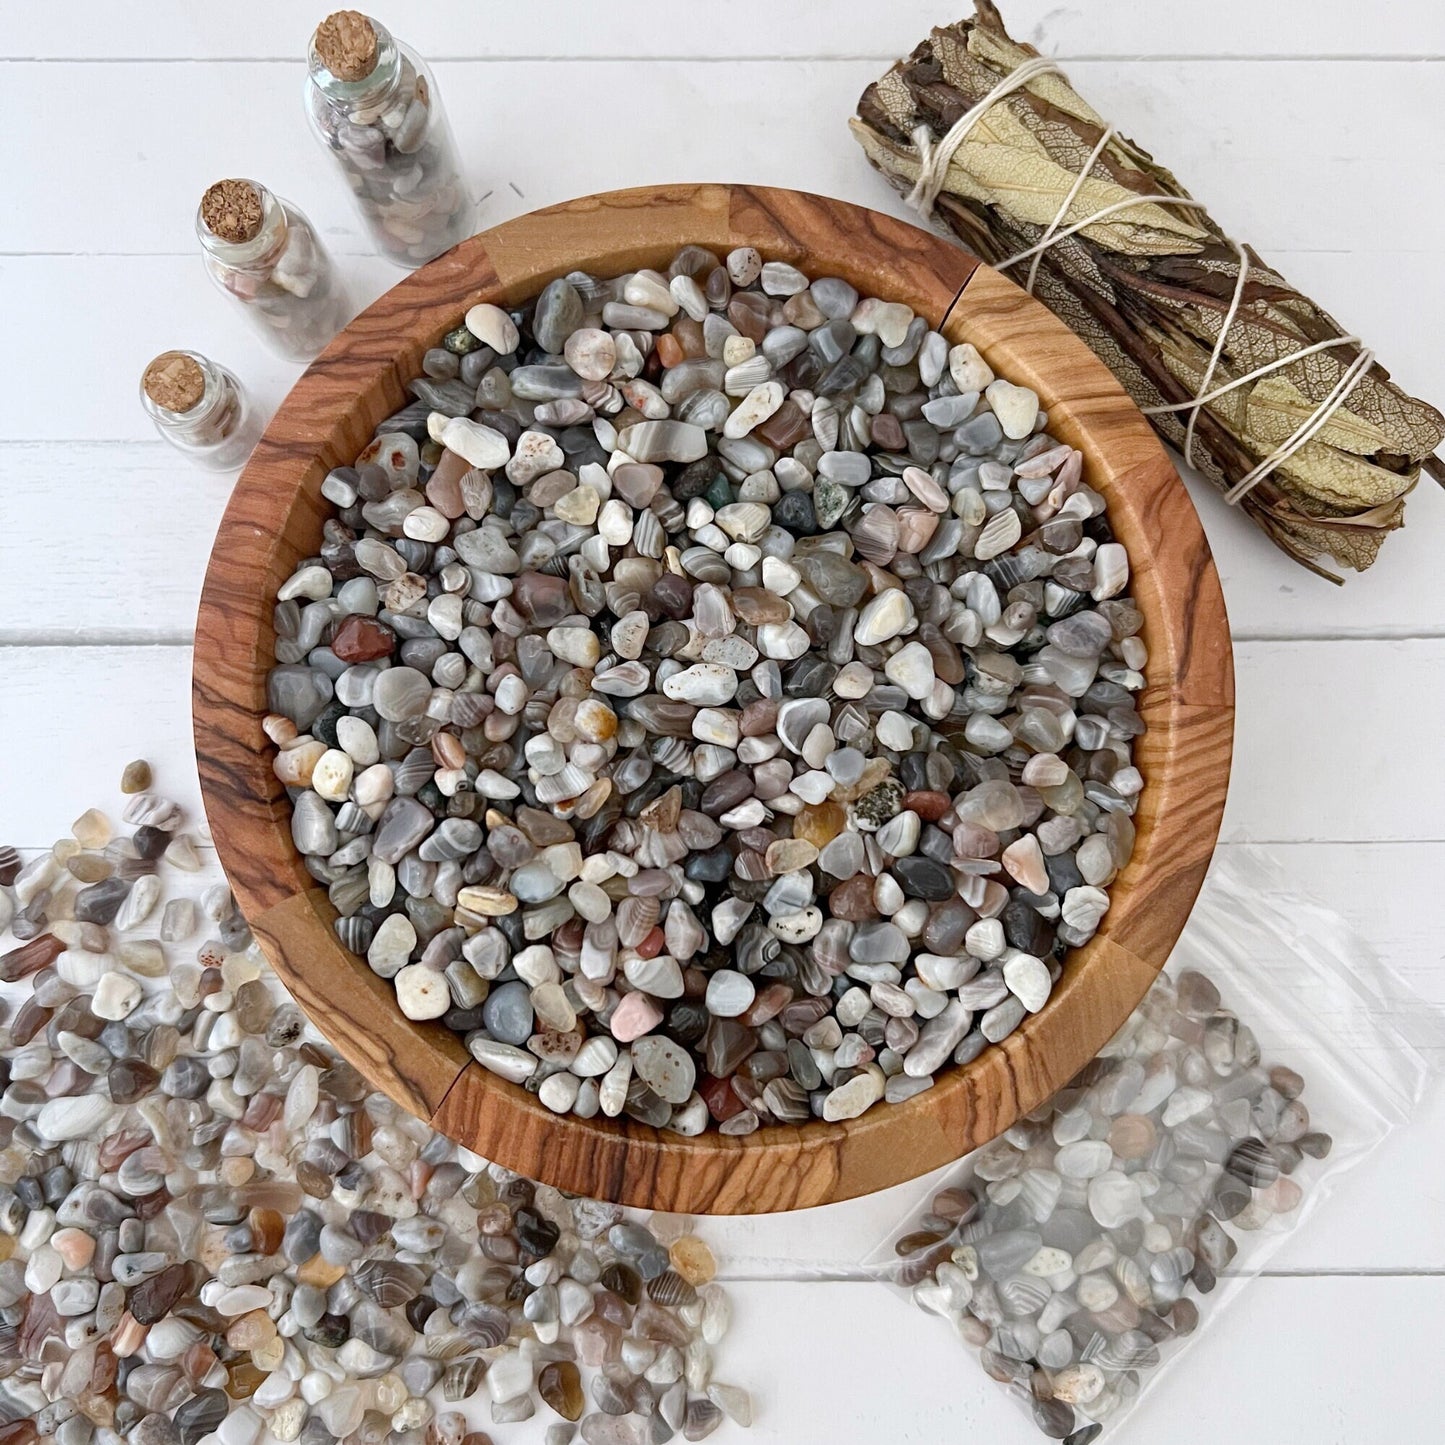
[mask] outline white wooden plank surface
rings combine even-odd
[[[19,769],[12,781],[7,820],[10,842],[28,848],[47,846],[86,806],[114,804],[119,769],[132,756],[147,756],[157,765],[157,786],[183,803],[192,822],[204,832],[199,792],[189,751],[189,648],[79,647],[10,649],[10,683],[0,704],[0,730],[18,737],[45,738],[49,750],[66,760],[63,770]],[[1445,841],[1353,843],[1308,841],[1313,837],[1353,836],[1337,818],[1322,833],[1288,835],[1275,831],[1259,835],[1288,838],[1267,848],[1299,891],[1330,901],[1419,994],[1445,1006],[1445,946],[1421,900],[1432,896],[1445,861]],[[1445,1135],[1445,1098],[1437,1098],[1413,1133],[1391,1144],[1390,1153],[1342,1185],[1342,1192],[1279,1258],[1280,1268],[1320,1270],[1445,1269],[1445,1153],[1420,1147],[1419,1139]],[[852,1273],[912,1211],[928,1185],[915,1183],[866,1199],[807,1214],[708,1224],[740,1274],[750,1277]],[[1266,810],[1280,797],[1319,797],[1309,778],[1318,766],[1288,748],[1279,763],[1293,764],[1292,787],[1235,787],[1230,812],[1268,821]],[[1267,697],[1300,699],[1309,717],[1308,667],[1282,677],[1277,643],[1240,647],[1241,660],[1260,655],[1259,673]],[[1390,657],[1401,644],[1295,644],[1289,651],[1317,661],[1334,650]],[[1391,1219],[1389,1230],[1360,1231],[1356,1221],[1373,1213]],[[105,746],[95,745],[96,719],[105,719]],[[1331,728],[1310,735],[1321,740],[1335,736]]]
[[[1161,1378],[1126,1425],[1103,1436],[1126,1444],[1217,1445],[1223,1440],[1293,1445],[1422,1445],[1436,1436],[1439,1323],[1445,1308],[1445,1283],[1436,1278],[1255,1280],[1233,1302],[1215,1330],[1205,1327]],[[828,1282],[801,1288],[771,1284],[736,1286],[735,1330],[718,1349],[717,1378],[748,1384],[757,1394],[756,1423],[746,1439],[756,1445],[833,1445],[883,1441],[928,1445],[949,1441],[1037,1442],[1041,1438],[1003,1388],[988,1380],[945,1323],[923,1314],[879,1285]]]
[[[1413,641],[1268,642],[1239,644],[1236,651],[1239,702],[1233,782],[1223,835],[1227,842],[1445,840],[1445,772],[1405,746],[1390,718],[1406,696],[1445,698],[1445,639]],[[67,759],[63,778],[43,768],[20,769],[7,788],[6,808],[16,847],[49,842],[55,827],[110,790],[119,754],[148,746],[189,779],[189,648],[180,647],[20,647],[6,654],[7,672],[0,700],[0,727],[17,738],[44,739]],[[106,750],[94,746],[93,725],[98,718],[110,730]]]
[[[204,472],[155,439],[120,443],[0,443],[0,473],[11,481],[0,489],[0,536],[26,539],[7,556],[7,587],[16,604],[0,614],[0,643],[61,642],[188,642],[212,537],[230,493],[231,475]],[[1445,522],[1445,492],[1427,481],[1409,501],[1407,526],[1388,541],[1380,565],[1337,588],[1289,565],[1247,520],[1231,511],[1205,482],[1190,486],[1223,579],[1233,635],[1240,641],[1346,638],[1439,638],[1445,631],[1445,570],[1437,565]],[[64,498],[66,514],[86,518],[82,529],[62,525],[55,498]],[[156,323],[156,340],[137,354],[152,355],[167,344],[165,323]],[[267,380],[266,395],[282,393],[289,379],[279,374]],[[165,516],[165,529],[135,525],[140,516]],[[129,392],[116,408],[136,409]]]
[[[1418,1140],[1445,1129],[1445,1091],[1438,1090],[1423,1106],[1415,1126],[1389,1139],[1369,1162],[1344,1176],[1296,1235],[1251,1268],[1274,1274],[1445,1273],[1445,1157],[1418,1148]],[[924,1177],[868,1197],[806,1212],[700,1221],[698,1225],[718,1254],[723,1278],[732,1281],[865,1278],[880,1252],[885,1258],[892,1237],[917,1216],[935,1191],[952,1180],[957,1166],[949,1166]],[[1332,899],[1351,926],[1370,936],[1379,957],[1389,962],[1419,958],[1420,966],[1400,971],[1428,1002],[1445,1004],[1445,979],[1434,941],[1421,947],[1408,901],[1445,867],[1445,844],[1419,848],[1400,878],[1399,849],[1391,845],[1356,850],[1328,845],[1286,845],[1269,853],[1300,890]],[[202,871],[195,876],[164,868],[162,902],[173,896],[194,896],[223,877],[212,848],[201,845]],[[1269,1040],[1263,1020],[1240,998],[1227,1000]],[[113,790],[89,800],[115,817],[120,800]],[[1372,906],[1385,903],[1386,932],[1370,933]],[[0,986],[0,996],[14,1005],[23,997],[23,985]],[[1324,1061],[1295,1060],[1308,1078],[1318,1079]],[[1361,1231],[1360,1219],[1389,1218],[1389,1229]],[[1348,1124],[1324,1113],[1315,1122],[1338,1131]],[[169,792],[177,779],[160,770],[156,786]],[[1350,887],[1357,880],[1366,884],[1368,899]],[[21,855],[28,863],[40,850],[26,848]]]
[[[621,0],[604,7],[549,0],[523,6],[477,5],[470,0],[431,0],[425,5],[393,6],[383,18],[427,57],[476,56],[498,61],[520,56],[566,57],[586,61],[596,57],[867,56],[889,61],[911,49],[929,30],[970,13],[969,0],[892,0],[886,5],[841,5],[825,0],[733,0],[725,9],[660,0]],[[1445,17],[1432,5],[1391,3],[1363,14],[1349,7],[1310,0],[1219,0],[1207,7],[1128,0],[1060,5],[1050,0],[1011,0],[1001,8],[1012,33],[1054,55],[1116,57],[1205,56],[1256,60],[1261,57],[1419,56],[1445,53]],[[58,24],[48,9],[6,0],[4,56],[95,59],[294,58],[303,56],[310,31],[324,7],[298,7],[287,0],[252,0],[242,27],[185,0],[152,0],[143,7],[86,6],[83,23]]]
[[[237,309],[212,289],[195,254],[5,256],[0,225],[0,313],[17,332],[31,337],[26,367],[14,369],[0,403],[0,437],[4,442],[59,439],[93,441],[149,440],[155,435],[135,399],[139,373],[148,359],[165,346],[184,345],[207,352],[231,367],[269,410],[278,403],[301,369],[269,354]],[[1438,284],[1435,253],[1367,250],[1361,253],[1276,251],[1269,258],[1330,306],[1344,325],[1359,328],[1401,382],[1425,397],[1445,395],[1445,354],[1408,308],[1394,305],[1394,295],[1429,296]],[[402,278],[402,271],[378,257],[343,255],[338,263],[356,307],[364,306]],[[893,193],[867,169],[848,187],[838,186],[833,193],[873,208],[903,212]],[[98,344],[104,348],[103,364],[86,375],[82,406],[68,393],[58,405],[55,376],[65,375]],[[490,224],[527,210],[527,203],[509,194],[506,207],[486,217]],[[175,220],[171,239],[188,234],[188,213]],[[57,326],[59,316],[75,319],[73,326]]]
[[[1389,1139],[1366,1163],[1330,1186],[1331,1192],[1296,1234],[1248,1266],[1279,1277],[1306,1274],[1445,1274],[1445,1159],[1419,1148],[1419,1140],[1445,1130],[1445,1098],[1437,1088],[1412,1127]],[[954,1177],[952,1166],[895,1188],[842,1204],[798,1213],[702,1220],[697,1224],[719,1255],[722,1277],[729,1281],[865,1279],[880,1257],[886,1257],[891,1239],[920,1213],[933,1193]],[[1318,886],[1316,867],[1300,868],[1299,863],[1317,865],[1336,882],[1347,877],[1347,859],[1329,845],[1297,845],[1278,851],[1288,873],[1307,886]],[[210,849],[203,849],[204,871],[195,877],[163,869],[164,897],[193,895],[222,876]],[[1427,998],[1440,1003],[1440,970],[1425,982]],[[1361,1219],[1389,1219],[1389,1229],[1361,1230]],[[1308,1077],[1317,1077],[1322,1061],[1312,1070],[1308,1058],[1296,1061]],[[13,1004],[22,996],[19,985],[0,988]],[[1315,1121],[1323,1127],[1347,1127],[1326,1115]],[[1381,939],[1381,956],[1393,957],[1388,940]],[[1232,1000],[1248,1021],[1251,1015],[1242,1001]],[[1437,848],[1431,865],[1438,867],[1442,850]]]
[[[297,374],[268,356],[201,275],[190,228],[198,192],[220,173],[255,174],[302,204],[326,233],[361,305],[401,275],[367,251],[338,180],[305,130],[297,96],[305,38],[317,14],[272,0],[235,12],[165,0],[135,8],[81,1],[64,12],[0,0],[0,155],[13,199],[0,218],[0,308],[11,344],[0,367],[0,745],[6,757],[0,841],[44,846],[86,806],[113,798],[120,765],[142,753],[200,821],[189,735],[188,652],[188,641],[203,564],[230,479],[193,471],[151,437],[133,393],[141,364],[164,346],[194,345],[233,365],[268,411]],[[1364,14],[1340,0],[1219,0],[1207,7],[1139,0],[1010,0],[1006,13],[1017,34],[1064,58],[1083,95],[1168,162],[1217,215],[1370,341],[1405,386],[1445,397],[1437,308],[1445,206],[1445,8],[1400,0]],[[482,225],[590,189],[674,179],[743,179],[808,187],[902,214],[900,201],[863,163],[843,128],[861,87],[950,13],[922,0],[735,0],[724,9],[647,0],[491,6],[439,0],[383,17],[432,58],[478,191],[490,191]],[[1445,500],[1427,482],[1376,570],[1336,591],[1292,568],[1203,486],[1192,486],[1220,562],[1237,645],[1240,715],[1227,840],[1263,839],[1290,879],[1333,903],[1427,1000],[1445,1004],[1445,957],[1433,905],[1445,859],[1445,790],[1429,727],[1445,701],[1445,571],[1436,564]],[[1122,1439],[1395,1442],[1431,1438],[1435,1342],[1445,1300],[1445,1102],[1442,1097],[1341,1187],[1118,1437]],[[984,1432],[1024,1440],[1032,1431],[942,1327],[869,1282],[817,1283],[817,1275],[851,1275],[922,1195],[920,1184],[802,1216],[708,1222],[737,1300],[738,1330],[719,1352],[718,1376],[752,1386],[760,1401],[754,1440],[849,1445],[882,1436],[927,1443]]]
[[[138,400],[139,379],[146,363],[161,350],[176,347],[198,350],[232,369],[265,415],[271,414],[301,373],[301,367],[270,354],[241,311],[213,289],[196,254],[179,255],[83,256],[0,256],[0,312],[17,333],[33,337],[33,365],[7,371],[7,395],[0,399],[0,438],[6,443],[38,441],[151,443],[157,437]],[[347,257],[342,268],[353,306],[358,310],[400,280],[403,273],[379,257]],[[92,346],[100,349],[81,405],[58,402],[54,377],[66,375]],[[68,326],[57,326],[57,317],[68,318]]]
[[[1397,700],[1445,697],[1445,642],[1431,640],[1246,643],[1236,649],[1237,712],[1235,761],[1223,834],[1229,840],[1261,842],[1330,839],[1353,841],[1445,837],[1445,771],[1409,743],[1409,728],[1398,721]]]
[[[1437,105],[1445,63],[1263,61],[1242,67],[1207,61],[1079,61],[1068,72],[1085,99],[1162,158],[1225,224],[1266,254],[1322,247],[1430,249],[1428,225],[1441,217],[1445,156],[1445,109]],[[671,61],[597,61],[563,79],[546,61],[509,63],[504,85],[516,95],[546,95],[540,108],[500,103],[497,67],[473,60],[441,62],[436,71],[470,176],[492,198],[481,214],[484,226],[521,210],[616,186],[683,180],[801,184],[827,194],[897,207],[901,204],[864,162],[845,125],[864,86],[881,72],[878,61],[730,60],[698,68]],[[48,166],[45,202],[8,213],[0,251],[67,254],[193,251],[194,209],[205,186],[223,174],[253,175],[303,207],[341,250],[371,252],[356,227],[346,187],[306,128],[300,102],[301,64],[13,63],[5,67],[6,108],[44,128]],[[592,144],[599,104],[624,103],[629,96],[646,103],[623,127],[649,116],[687,117],[667,143]],[[1,142],[11,171],[25,159],[16,127]],[[244,104],[244,116],[224,117],[223,95]],[[125,124],[96,125],[97,115],[125,117]],[[1343,112],[1341,94],[1358,101]]]

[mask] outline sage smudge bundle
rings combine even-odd
[[[1445,436],[1445,416],[1395,385],[1368,349],[1246,247],[1232,240],[1166,169],[1109,125],[1076,94],[1056,65],[1010,38],[994,5],[979,0],[974,18],[938,30],[864,92],[851,127],[873,165],[982,259],[1009,272],[1065,321],[1101,357],[1160,432],[1284,551],[1319,575],[1339,581],[1318,559],[1361,571],[1372,564],[1386,535],[1403,523],[1404,501],[1423,471],[1445,483],[1445,464],[1432,454]]]

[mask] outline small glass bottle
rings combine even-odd
[[[310,222],[298,209],[251,180],[227,178],[206,190],[197,212],[196,229],[208,272],[219,287],[245,306],[247,314],[267,342],[284,357],[305,361],[312,359],[348,321],[352,313],[346,292],[330,257]]]
[[[314,33],[309,50],[305,102],[312,129],[334,155],[354,193],[360,212],[379,250],[401,266],[419,267],[473,233],[476,213],[458,159],[455,143],[430,72],[423,61],[393,38],[381,24],[355,11],[339,11],[326,18]]]
[[[161,436],[200,465],[216,470],[234,470],[244,462],[260,437],[261,423],[237,379],[230,371],[198,353],[184,350],[171,350],[158,355],[144,370],[140,388],[142,404]]]

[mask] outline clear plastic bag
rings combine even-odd
[[[1200,1325],[1217,1319],[1223,1306],[1325,1199],[1339,1179],[1411,1118],[1445,1063],[1445,1016],[1413,995],[1335,912],[1287,888],[1269,856],[1251,848],[1220,855],[1164,975],[1100,1056],[1050,1102],[962,1162],[869,1262],[880,1278],[909,1291],[917,1305],[952,1322],[989,1374],[1015,1395],[1045,1437],[1082,1445],[1114,1429]]]

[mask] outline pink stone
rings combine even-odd
[[[646,1034],[662,1021],[662,1011],[649,995],[639,992],[632,992],[623,997],[611,1016],[610,1027],[613,1035],[619,1042],[628,1043]]]
[[[917,507],[904,507],[898,511],[898,552],[914,556],[925,547],[938,528],[940,518],[937,512]]]
[[[63,1228],[52,1235],[49,1242],[61,1256],[66,1268],[73,1271],[82,1269],[89,1264],[95,1252],[96,1244],[92,1236],[79,1228]]]
[[[618,1326],[593,1316],[574,1328],[573,1339],[580,1363],[590,1368],[596,1368],[619,1357],[621,1332]]]

